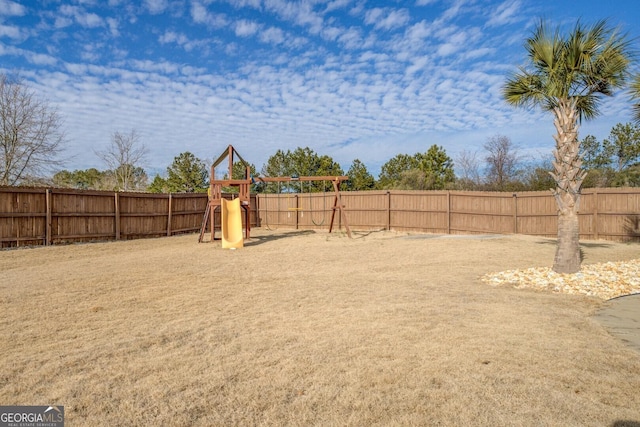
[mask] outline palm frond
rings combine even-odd
[[[602,100],[600,96],[588,95],[582,95],[574,97],[576,104],[576,108],[578,115],[579,122],[592,119],[598,116],[600,112],[600,107]]]
[[[632,107],[634,119],[636,123],[640,124],[640,73],[635,75],[633,80],[630,86],[631,96],[632,94],[632,99],[634,103]]]
[[[580,119],[590,119],[599,114],[600,97],[613,95],[615,89],[623,87],[629,79],[629,68],[633,54],[629,40],[615,28],[609,27],[606,20],[601,20],[590,26],[585,26],[579,20],[568,35],[562,37],[559,29],[551,31],[546,23],[541,20],[531,37],[526,40],[525,45],[528,56],[528,64],[517,74],[508,79],[503,89],[503,97],[509,103],[516,106],[535,104],[545,109],[550,109],[557,105],[559,100],[577,99],[575,104]],[[636,108],[640,110],[640,103]]]
[[[510,104],[516,106],[527,106],[540,104],[544,99],[544,85],[538,75],[529,73],[522,69],[519,73],[515,74],[509,78],[503,88],[503,98]]]

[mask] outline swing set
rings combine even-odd
[[[323,204],[321,212],[322,212],[322,220],[318,222],[314,219],[314,215],[312,190],[311,181],[309,181],[309,190],[308,190],[310,218],[312,223],[317,226],[323,226],[326,218],[324,213],[325,213],[327,209],[326,200],[326,180],[323,180],[322,190],[323,188],[322,196]],[[297,199],[296,202],[296,207],[292,207],[288,200],[287,207],[288,211],[299,211],[303,217],[304,215],[304,208],[297,206]],[[304,193],[303,182],[304,181],[300,181],[300,193]],[[291,194],[289,191],[287,194],[287,199],[291,199]],[[278,185],[278,195],[281,195],[280,185]],[[298,177],[292,177],[294,180]],[[266,214],[265,219],[266,221]],[[268,223],[267,226],[268,229]]]
[[[298,195],[297,193],[292,193],[289,188],[286,194],[287,217],[290,218],[291,212],[299,212],[301,217],[303,217],[306,210],[310,211],[310,218],[312,223],[317,226],[323,226],[326,220],[325,212],[327,211],[326,193],[326,181],[323,181],[322,208],[322,219],[318,222],[314,217],[313,199],[311,183],[309,181],[308,200],[309,208],[300,207]],[[265,228],[271,231],[278,229],[276,228],[272,228],[269,224],[268,218],[270,210],[266,207],[264,211],[265,214],[263,224]],[[281,190],[280,182],[278,182],[277,190],[275,194],[279,197],[284,193]],[[299,194],[303,194],[304,192],[303,182],[300,182],[300,189]],[[281,212],[279,203],[277,211],[278,215]],[[292,181],[298,180],[296,176],[292,177]],[[292,200],[296,200],[293,203]]]
[[[279,191],[281,183],[286,183],[299,182],[302,192],[302,183],[307,182],[311,187],[311,182],[324,181],[330,181],[333,187],[334,195],[329,233],[332,232],[337,211],[339,211],[340,217],[349,238],[352,238],[345,211],[345,206],[342,201],[340,189],[341,183],[349,179],[348,176],[303,176],[281,177],[252,177],[249,165],[237,152],[230,144],[216,161],[211,165],[210,178],[209,198],[200,231],[199,242],[203,241],[207,224],[210,223],[211,241],[215,240],[216,211],[221,210],[223,187],[239,187],[237,196],[240,200],[240,205],[244,213],[245,239],[250,239],[250,214],[251,210],[250,199],[250,191],[251,185],[261,183],[265,184],[277,182]],[[244,177],[240,179],[232,179],[233,173],[234,155],[238,158],[244,167]],[[216,179],[215,170],[225,159],[228,159],[228,174],[225,179]],[[313,217],[313,210],[311,214],[312,222],[316,225],[323,225],[325,220],[323,211],[323,220],[317,224]],[[298,206],[292,208],[288,206],[288,211],[302,211]],[[323,195],[324,203],[326,203],[326,199]],[[324,184],[322,188],[326,190]],[[312,197],[310,192],[309,197]]]
[[[326,184],[327,181],[331,182],[333,186],[334,199],[333,201],[331,219],[328,232],[332,232],[336,217],[336,211],[340,211],[340,218],[349,237],[352,237],[345,211],[345,206],[342,202],[340,188],[341,183],[349,178],[346,176],[293,176],[291,177],[258,177],[254,178],[255,182],[264,183],[278,183],[277,195],[287,194],[287,212],[289,215],[293,212],[299,213],[302,217],[307,209],[298,205],[298,194],[289,192],[283,194],[279,183],[285,183],[290,184],[296,182],[300,182],[300,192],[302,193],[304,188],[303,183],[309,183],[309,196],[308,194],[310,218],[312,223],[317,226],[323,226],[326,220],[325,213],[327,210],[327,194],[326,187],[324,184],[322,196],[323,200],[322,219],[318,221],[314,215],[315,210],[312,208],[314,196],[311,193],[311,183],[321,181]],[[267,229],[271,229],[267,221],[268,211],[265,216],[265,225]],[[279,206],[277,213],[281,212]],[[295,199],[295,203],[290,201]],[[288,188],[291,188],[289,184]]]

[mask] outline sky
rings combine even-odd
[[[526,60],[523,44],[541,18],[569,30],[579,19],[587,25],[606,18],[639,44],[640,3],[635,0],[614,0],[603,5],[601,0],[213,0],[40,0],[0,0],[0,73],[20,76],[31,89],[61,115],[66,136],[64,155],[66,169],[108,168],[96,153],[110,146],[114,132],[126,133],[135,130],[148,151],[142,165],[150,175],[163,174],[178,154],[188,151],[211,164],[229,145],[260,170],[275,151],[309,147],[319,155],[330,155],[346,172],[354,159],[359,159],[375,177],[383,164],[396,155],[424,152],[433,144],[441,146],[454,161],[461,151],[483,153],[483,146],[492,136],[507,136],[523,155],[537,159],[549,156],[554,145],[552,115],[538,110],[517,109],[506,104],[501,97],[502,84]],[[580,139],[590,133],[602,141],[615,124],[632,121],[629,95],[622,93],[604,102],[599,118],[581,125]]]

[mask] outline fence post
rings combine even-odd
[[[115,240],[120,240],[120,214],[119,197],[119,193],[115,191],[114,195],[115,209],[115,219],[114,217],[115,223]]]
[[[46,203],[45,236],[45,246],[51,245],[52,229],[52,189],[46,189]]]
[[[295,229],[298,230],[299,226],[299,201],[298,194],[296,194],[295,197]]]
[[[447,216],[447,234],[451,234],[451,194],[450,190],[447,190],[447,212],[446,210]]]
[[[598,224],[598,193],[597,189],[595,190],[594,191],[594,209],[593,213],[594,233],[594,239],[597,240],[599,239]]]
[[[514,193],[512,194],[513,198],[513,210],[514,230],[514,234],[518,234],[517,219],[518,221],[517,215],[518,211],[517,210],[517,193]]]
[[[387,210],[386,227],[387,231],[390,231],[391,219],[391,194],[389,190],[387,190],[387,201]]]
[[[168,197],[168,212],[167,231],[167,236],[171,236],[171,232],[172,214],[172,194],[170,193]]]

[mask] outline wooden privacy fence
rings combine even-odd
[[[521,234],[553,237],[557,236],[557,211],[555,199],[549,191],[509,193],[454,191],[390,191],[342,192],[342,199],[345,205],[350,227],[356,230],[379,230],[414,231],[447,234]],[[640,201],[640,188],[617,188],[613,189],[586,189],[582,191],[580,211],[580,235],[582,239],[601,239],[621,241],[639,239]],[[264,227],[273,228],[323,229],[328,227],[333,198],[332,194],[313,193],[309,194],[258,194],[259,223]]]
[[[119,240],[165,236],[200,231],[208,195],[200,193],[160,194],[114,192],[40,188],[0,187],[0,247],[7,247],[107,240]]]
[[[200,231],[208,195],[199,193],[175,194],[122,193],[41,188],[0,187],[0,247],[8,247],[105,240],[118,240],[166,236]],[[447,234],[521,234],[555,237],[557,233],[556,203],[550,192],[503,193],[450,191],[392,191],[342,192],[350,227],[354,230],[379,230],[414,231]],[[580,210],[580,231],[582,239],[640,240],[640,188],[583,189]],[[328,229],[332,212],[334,193],[300,193],[296,194],[263,194],[251,196],[251,225],[267,228]],[[339,214],[336,219],[338,229],[343,228]]]

